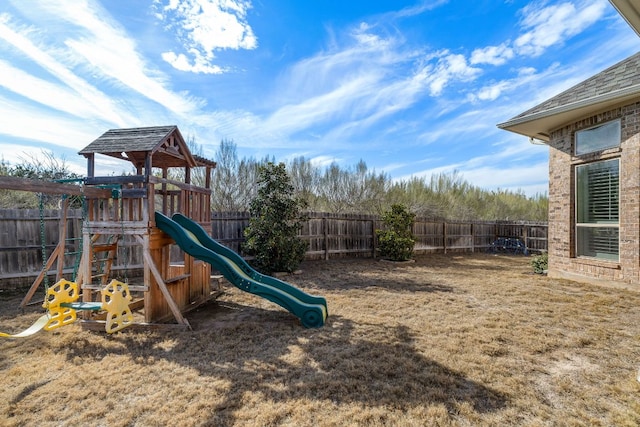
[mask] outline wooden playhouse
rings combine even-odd
[[[120,246],[126,242],[128,248],[142,251],[142,277],[139,283],[129,283],[129,289],[141,296],[135,304],[144,316],[143,324],[175,323],[188,328],[189,324],[183,313],[209,300],[212,296],[210,265],[172,248],[173,240],[155,226],[155,211],[169,216],[178,211],[210,230],[211,218],[210,194],[211,172],[216,163],[191,153],[177,126],[158,126],[153,127],[108,130],[78,153],[87,158],[87,175],[83,184],[86,190],[93,188],[111,190],[105,193],[85,191],[86,215],[83,226],[83,250],[76,281],[81,285],[83,301],[90,302],[99,298],[98,292],[110,281],[111,266]],[[136,175],[118,176],[95,176],[95,155],[103,155],[133,163]],[[91,323],[90,314],[85,314],[87,320]],[[98,259],[101,267],[95,267]]]

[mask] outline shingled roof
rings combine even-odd
[[[613,66],[505,122],[497,125],[500,128],[548,142],[551,131],[579,119],[630,101],[634,99],[640,99],[640,52]]]
[[[132,162],[137,167],[144,165],[146,157],[149,153],[152,157],[152,167],[166,168],[173,167],[185,167],[206,166],[215,167],[215,162],[202,157],[192,155],[177,126],[161,126],[121,129],[110,129],[78,153],[87,157],[96,154],[101,154]]]

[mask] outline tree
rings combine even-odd
[[[320,178],[320,172],[318,168],[314,166],[310,160],[306,159],[302,156],[299,156],[290,161],[286,167],[296,194],[300,197],[304,199],[308,206],[315,206],[318,190]]]
[[[408,211],[405,206],[396,204],[390,208],[392,209],[383,214],[383,221],[387,228],[383,230],[376,230],[381,255],[395,261],[406,261],[412,258],[415,242],[415,238],[412,232],[412,228],[416,215]]]
[[[342,168],[335,162],[327,167],[319,180],[319,197],[330,212],[381,213],[382,205],[391,179],[384,173],[376,174],[374,170],[370,172],[364,160],[360,160],[353,168]]]
[[[217,211],[225,211],[229,212],[246,211],[251,201],[256,195],[255,191],[259,166],[259,162],[251,158],[238,159],[236,144],[232,141],[223,139],[215,155],[215,160],[217,165],[213,172],[212,187],[212,210]]]
[[[303,260],[308,244],[298,237],[298,233],[307,217],[302,213],[306,205],[303,199],[294,195],[294,189],[283,162],[277,165],[272,162],[268,162],[259,168],[257,196],[250,202],[250,217],[249,224],[244,233],[246,239],[243,249],[250,255],[254,255],[256,268],[265,273],[270,273],[278,271],[294,271]]]
[[[12,166],[3,159],[0,165],[0,175],[32,179],[49,180],[77,179],[81,176],[71,171],[64,158],[57,158],[52,151],[42,150],[40,156],[32,154],[26,154],[25,157],[19,157],[20,163]],[[0,207],[5,208],[36,208],[42,203],[43,207],[48,208],[57,208],[60,201],[60,195],[43,194],[39,196],[35,193],[10,190],[0,190]],[[72,206],[77,207],[81,202],[78,196],[74,196],[74,200],[72,200]]]

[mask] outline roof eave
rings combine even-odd
[[[583,118],[625,103],[636,98],[640,98],[640,85],[635,85],[620,90],[611,92],[543,111],[520,117],[514,118],[506,122],[497,125],[499,128],[533,138],[548,142],[552,131],[565,125],[579,120]]]
[[[631,0],[609,0],[610,2],[619,13],[628,23],[640,37],[640,7]]]

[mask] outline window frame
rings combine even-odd
[[[620,258],[620,236],[619,232],[620,224],[620,190],[621,160],[620,156],[577,165],[574,166],[575,182],[575,191],[574,210],[575,214],[574,221],[574,234],[575,238],[574,243],[575,257],[580,258],[591,259],[600,261],[619,262]],[[581,210],[585,206],[580,206],[580,203],[588,203],[588,201],[582,201],[580,195],[582,194],[580,189],[581,183],[579,179],[579,168],[593,167],[593,165],[602,164],[615,161],[617,164],[617,222],[608,221],[593,222],[578,222]],[[612,256],[589,256],[580,245],[585,243],[580,238],[581,232],[588,229],[595,229],[610,230],[614,229],[618,232],[617,239],[617,253],[608,253]],[[588,195],[593,194],[589,191]]]
[[[575,132],[574,139],[574,147],[573,151],[575,156],[582,156],[603,151],[609,149],[616,148],[620,147],[622,138],[622,130],[621,119],[615,119],[592,126],[587,128],[581,129]],[[612,145],[607,145],[599,147],[590,151],[580,152],[579,147],[579,143],[580,135],[583,135],[590,131],[594,131],[595,130],[613,124],[617,124],[617,141]]]

